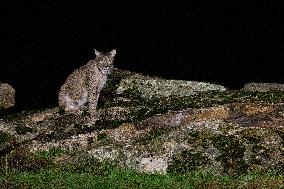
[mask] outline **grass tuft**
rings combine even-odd
[[[267,174],[261,174],[253,172],[249,172],[240,176],[220,175],[200,170],[184,172],[177,172],[168,173],[164,175],[144,173],[140,173],[133,170],[120,167],[107,162],[100,162],[90,157],[88,158],[82,158],[76,161],[71,161],[68,163],[58,165],[50,163],[49,165],[36,170],[18,169],[13,169],[11,168],[4,172],[0,172],[0,185],[3,188],[83,188],[166,188],[172,188],[176,189],[183,188],[245,188],[284,188],[284,175],[272,172],[268,172]],[[66,152],[62,151],[59,149],[55,149],[50,151],[42,152],[29,156],[28,157],[34,160],[38,159],[42,159],[50,161],[57,157],[63,156]]]

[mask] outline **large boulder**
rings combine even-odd
[[[0,110],[3,109],[7,109],[13,107],[15,104],[15,89],[10,85],[6,83],[0,83]]]
[[[156,77],[144,76],[140,74],[134,74],[127,77],[121,79],[121,80],[116,91],[117,94],[121,94],[127,92],[135,92],[140,95],[144,98],[161,97],[176,96],[189,96],[199,93],[197,92],[212,91],[224,91],[227,89],[223,86],[219,85],[210,83],[193,81],[177,80],[168,80]]]
[[[129,72],[116,71],[110,79],[108,85],[102,93],[99,103],[100,118],[94,126],[86,122],[87,112],[81,116],[62,114],[57,108],[7,115],[0,120],[0,154],[4,155],[15,149],[22,148],[32,153],[59,148],[68,151],[79,151],[100,161],[107,161],[141,171],[162,173],[169,172],[183,172],[195,170],[207,170],[219,173],[240,174],[250,171],[266,171],[271,170],[284,173],[284,91],[259,93],[261,92],[229,91],[221,87],[213,89],[220,89],[216,91],[204,91],[202,86],[199,90],[203,92],[194,93],[199,89],[193,89],[194,95],[191,95],[192,85],[185,81],[175,81],[149,77]],[[69,161],[77,159],[70,154],[56,160],[64,164],[66,159]],[[170,89],[172,84],[175,90]]]
[[[0,134],[10,135],[10,139],[0,145],[1,154],[14,146],[23,146],[31,152],[36,152],[54,149],[74,150],[84,151],[100,161],[104,160],[145,172],[156,172],[160,173],[173,172],[183,172],[201,169],[218,173],[240,174],[250,171],[266,171],[271,170],[283,172],[284,164],[284,105],[247,103],[234,103],[204,108],[189,108],[177,111],[168,111],[167,113],[155,115],[138,121],[120,123],[107,127],[107,121],[105,127],[97,128],[85,125],[78,118],[58,114],[56,108],[37,113],[22,115],[20,120],[0,121]]]
[[[284,84],[274,83],[248,83],[244,85],[243,90],[248,91],[256,91],[260,92],[277,91],[284,91]]]

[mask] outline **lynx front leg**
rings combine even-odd
[[[96,120],[97,121],[99,117],[99,115],[97,111],[97,106],[99,97],[99,93],[95,92],[94,91],[91,95],[90,93],[89,102],[89,106],[88,108],[90,116],[89,121],[90,123],[95,124]]]

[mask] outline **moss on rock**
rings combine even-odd
[[[12,141],[10,140],[14,137],[12,135],[2,131],[0,131],[0,145],[3,144],[8,143],[6,142]]]
[[[219,150],[220,154],[217,158],[216,160],[222,162],[224,169],[225,172],[230,173],[234,173],[241,174],[246,172],[248,167],[246,163],[243,158],[244,157],[244,153],[246,149],[245,146],[241,140],[236,137],[232,135],[227,136],[219,135],[220,136],[215,136],[212,141],[213,141],[213,145]]]
[[[29,132],[33,132],[36,130],[30,127],[27,127],[21,124],[19,125],[17,125],[15,129],[18,135],[19,134],[27,134]]]
[[[180,173],[184,173],[197,170],[201,168],[203,165],[203,167],[208,163],[208,159],[206,156],[199,152],[196,152],[192,150],[185,150],[179,154],[175,155],[170,163],[167,169],[168,172]]]

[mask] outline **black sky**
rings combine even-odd
[[[245,82],[284,82],[283,60],[284,48],[283,34],[284,26],[283,17],[284,3],[280,1],[229,1],[218,1],[212,0],[208,2],[200,1],[152,1],[148,0],[138,1],[131,0],[119,1],[110,0],[98,1],[68,1],[64,0],[42,1],[1,1],[1,28],[2,32],[1,36],[2,58],[0,64],[0,81],[12,83],[17,91],[17,107],[29,108],[51,106],[57,103],[57,91],[72,70],[84,64],[90,59],[94,58],[93,47],[106,52],[117,47],[116,67],[168,78],[202,81],[207,81],[221,84],[231,88],[240,88]]]

